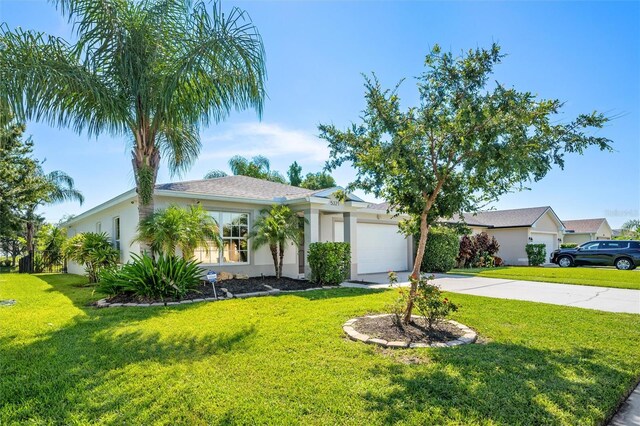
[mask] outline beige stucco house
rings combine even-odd
[[[565,232],[563,240],[564,243],[573,243],[580,244],[594,240],[608,240],[612,238],[613,232],[605,217],[592,219],[568,220],[563,221],[565,225]]]
[[[171,183],[157,185],[154,192],[156,209],[162,209],[172,204],[183,205],[199,204],[215,218],[219,225],[224,245],[223,250],[196,250],[196,256],[204,268],[256,276],[261,274],[270,275],[274,273],[272,258],[267,247],[255,248],[247,235],[261,210],[273,204],[285,204],[308,220],[304,227],[304,242],[300,248],[292,244],[285,252],[282,275],[293,277],[310,274],[305,261],[309,244],[320,241],[350,242],[352,256],[351,277],[356,278],[361,274],[384,272],[391,270],[402,271],[409,269],[413,261],[413,242],[398,232],[398,223],[402,218],[389,213],[381,205],[368,203],[349,193],[345,202],[338,201],[333,195],[338,188],[317,191],[241,176],[230,176],[221,178]],[[140,253],[140,248],[135,238],[138,221],[137,193],[132,189],[69,220],[66,225],[70,236],[83,232],[106,232],[116,247],[120,249],[122,262],[128,261],[133,253]],[[81,265],[69,263],[69,272],[80,274],[84,272]]]
[[[502,258],[506,265],[528,265],[528,260],[525,249],[528,243],[542,244],[546,246],[547,257],[560,246],[563,237],[564,227],[563,223],[549,206],[541,207],[488,211],[482,211],[475,213],[466,213],[462,215],[457,215],[447,222],[452,223],[465,223],[471,230],[473,234],[484,232],[496,238],[500,245],[498,256]]]

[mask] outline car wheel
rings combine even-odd
[[[571,258],[572,257],[566,256],[561,256],[558,261],[558,265],[561,267],[569,267],[573,266],[573,262]]]
[[[633,265],[631,261],[627,258],[620,258],[615,261],[615,267],[620,270],[629,270],[633,269]]]

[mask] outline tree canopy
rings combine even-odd
[[[200,152],[200,127],[223,119],[234,109],[254,108],[261,114],[265,92],[266,71],[262,39],[246,13],[237,7],[224,14],[218,2],[209,7],[206,2],[185,0],[54,0],[56,7],[74,27],[76,43],[72,44],[61,38],[38,32],[0,26],[0,95],[21,120],[32,119],[96,136],[105,133],[126,138],[130,147],[138,195],[140,219],[153,213],[153,191],[162,154],[174,174],[188,169]]]
[[[419,100],[418,106],[402,109],[397,90],[400,83],[393,89],[384,89],[375,75],[365,78],[365,108],[360,122],[342,131],[333,125],[319,125],[320,137],[328,142],[332,154],[326,169],[331,170],[350,162],[358,173],[348,189],[361,189],[389,202],[391,211],[408,215],[419,223],[420,237],[412,275],[413,280],[418,278],[430,221],[464,211],[472,211],[510,191],[524,189],[527,182],[541,180],[553,166],[563,167],[565,155],[569,153],[581,154],[589,147],[594,146],[602,150],[610,150],[611,141],[607,137],[591,135],[591,131],[602,128],[609,120],[603,114],[596,112],[578,115],[573,121],[566,121],[560,116],[563,103],[556,99],[542,99],[527,91],[521,92],[498,83],[488,84],[494,69],[503,59],[499,45],[493,44],[489,49],[477,48],[456,56],[435,46],[426,57],[424,72],[416,78]],[[405,321],[409,321],[412,308],[411,300],[405,313]]]

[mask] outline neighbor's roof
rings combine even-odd
[[[602,224],[606,219],[604,218],[597,218],[593,219],[589,219],[571,220],[563,221],[565,225],[567,231],[573,231],[573,233],[596,233]]]
[[[490,228],[525,227],[531,226],[551,207],[547,206],[541,207],[488,211],[482,211],[475,213],[463,213],[463,215],[456,215],[445,222],[454,223],[465,223],[470,226],[480,226]]]
[[[288,200],[305,197],[324,190],[312,190],[264,180],[245,176],[228,176],[212,179],[198,180],[170,183],[156,185],[156,190],[165,191],[172,191],[235,198],[240,198],[260,200],[272,200],[283,199]]]

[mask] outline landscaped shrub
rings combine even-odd
[[[347,279],[349,275],[351,261],[350,244],[337,242],[318,242],[309,244],[307,260],[311,271],[311,281],[321,285],[338,285]]]
[[[63,247],[63,251],[67,258],[77,263],[85,266],[85,270],[89,279],[89,282],[94,283],[98,281],[100,270],[104,268],[108,268],[116,265],[119,260],[119,251],[112,247],[108,237],[106,233],[96,233],[89,232],[76,235],[66,240]]]
[[[457,259],[458,267],[491,267],[496,266],[495,256],[499,250],[500,245],[494,236],[489,237],[487,233],[483,232],[470,237],[465,235],[460,239],[459,248],[459,253]]]
[[[452,229],[444,227],[433,227],[429,232],[425,248],[425,252],[421,268],[422,272],[446,272],[455,267],[460,245],[457,233]]]
[[[530,266],[538,266],[545,263],[546,255],[546,248],[545,244],[527,244],[525,248],[528,258],[528,262]]]
[[[413,300],[414,305],[419,315],[424,317],[425,325],[429,330],[433,330],[434,326],[439,322],[445,319],[453,312],[457,311],[458,307],[446,298],[442,296],[442,291],[438,286],[429,282],[434,279],[433,275],[428,276],[422,273],[417,281],[417,288]],[[403,312],[402,307],[406,307],[409,300],[412,297],[408,288],[399,288],[400,295],[397,301],[389,307],[394,319],[394,323],[398,328],[403,328],[401,319]],[[394,273],[389,273],[390,284],[393,285],[397,283],[397,275]],[[410,276],[412,282],[415,280]]]
[[[559,246],[562,248],[569,248],[567,249],[574,248],[575,248],[579,245],[576,243],[563,243]]]
[[[201,281],[202,271],[197,261],[184,259],[176,256],[158,256],[155,260],[146,254],[141,256],[132,255],[133,261],[124,265],[120,268],[111,268],[103,270],[100,274],[99,290],[112,295],[122,293],[127,293],[160,300],[168,297],[183,298],[189,291],[198,287]]]

